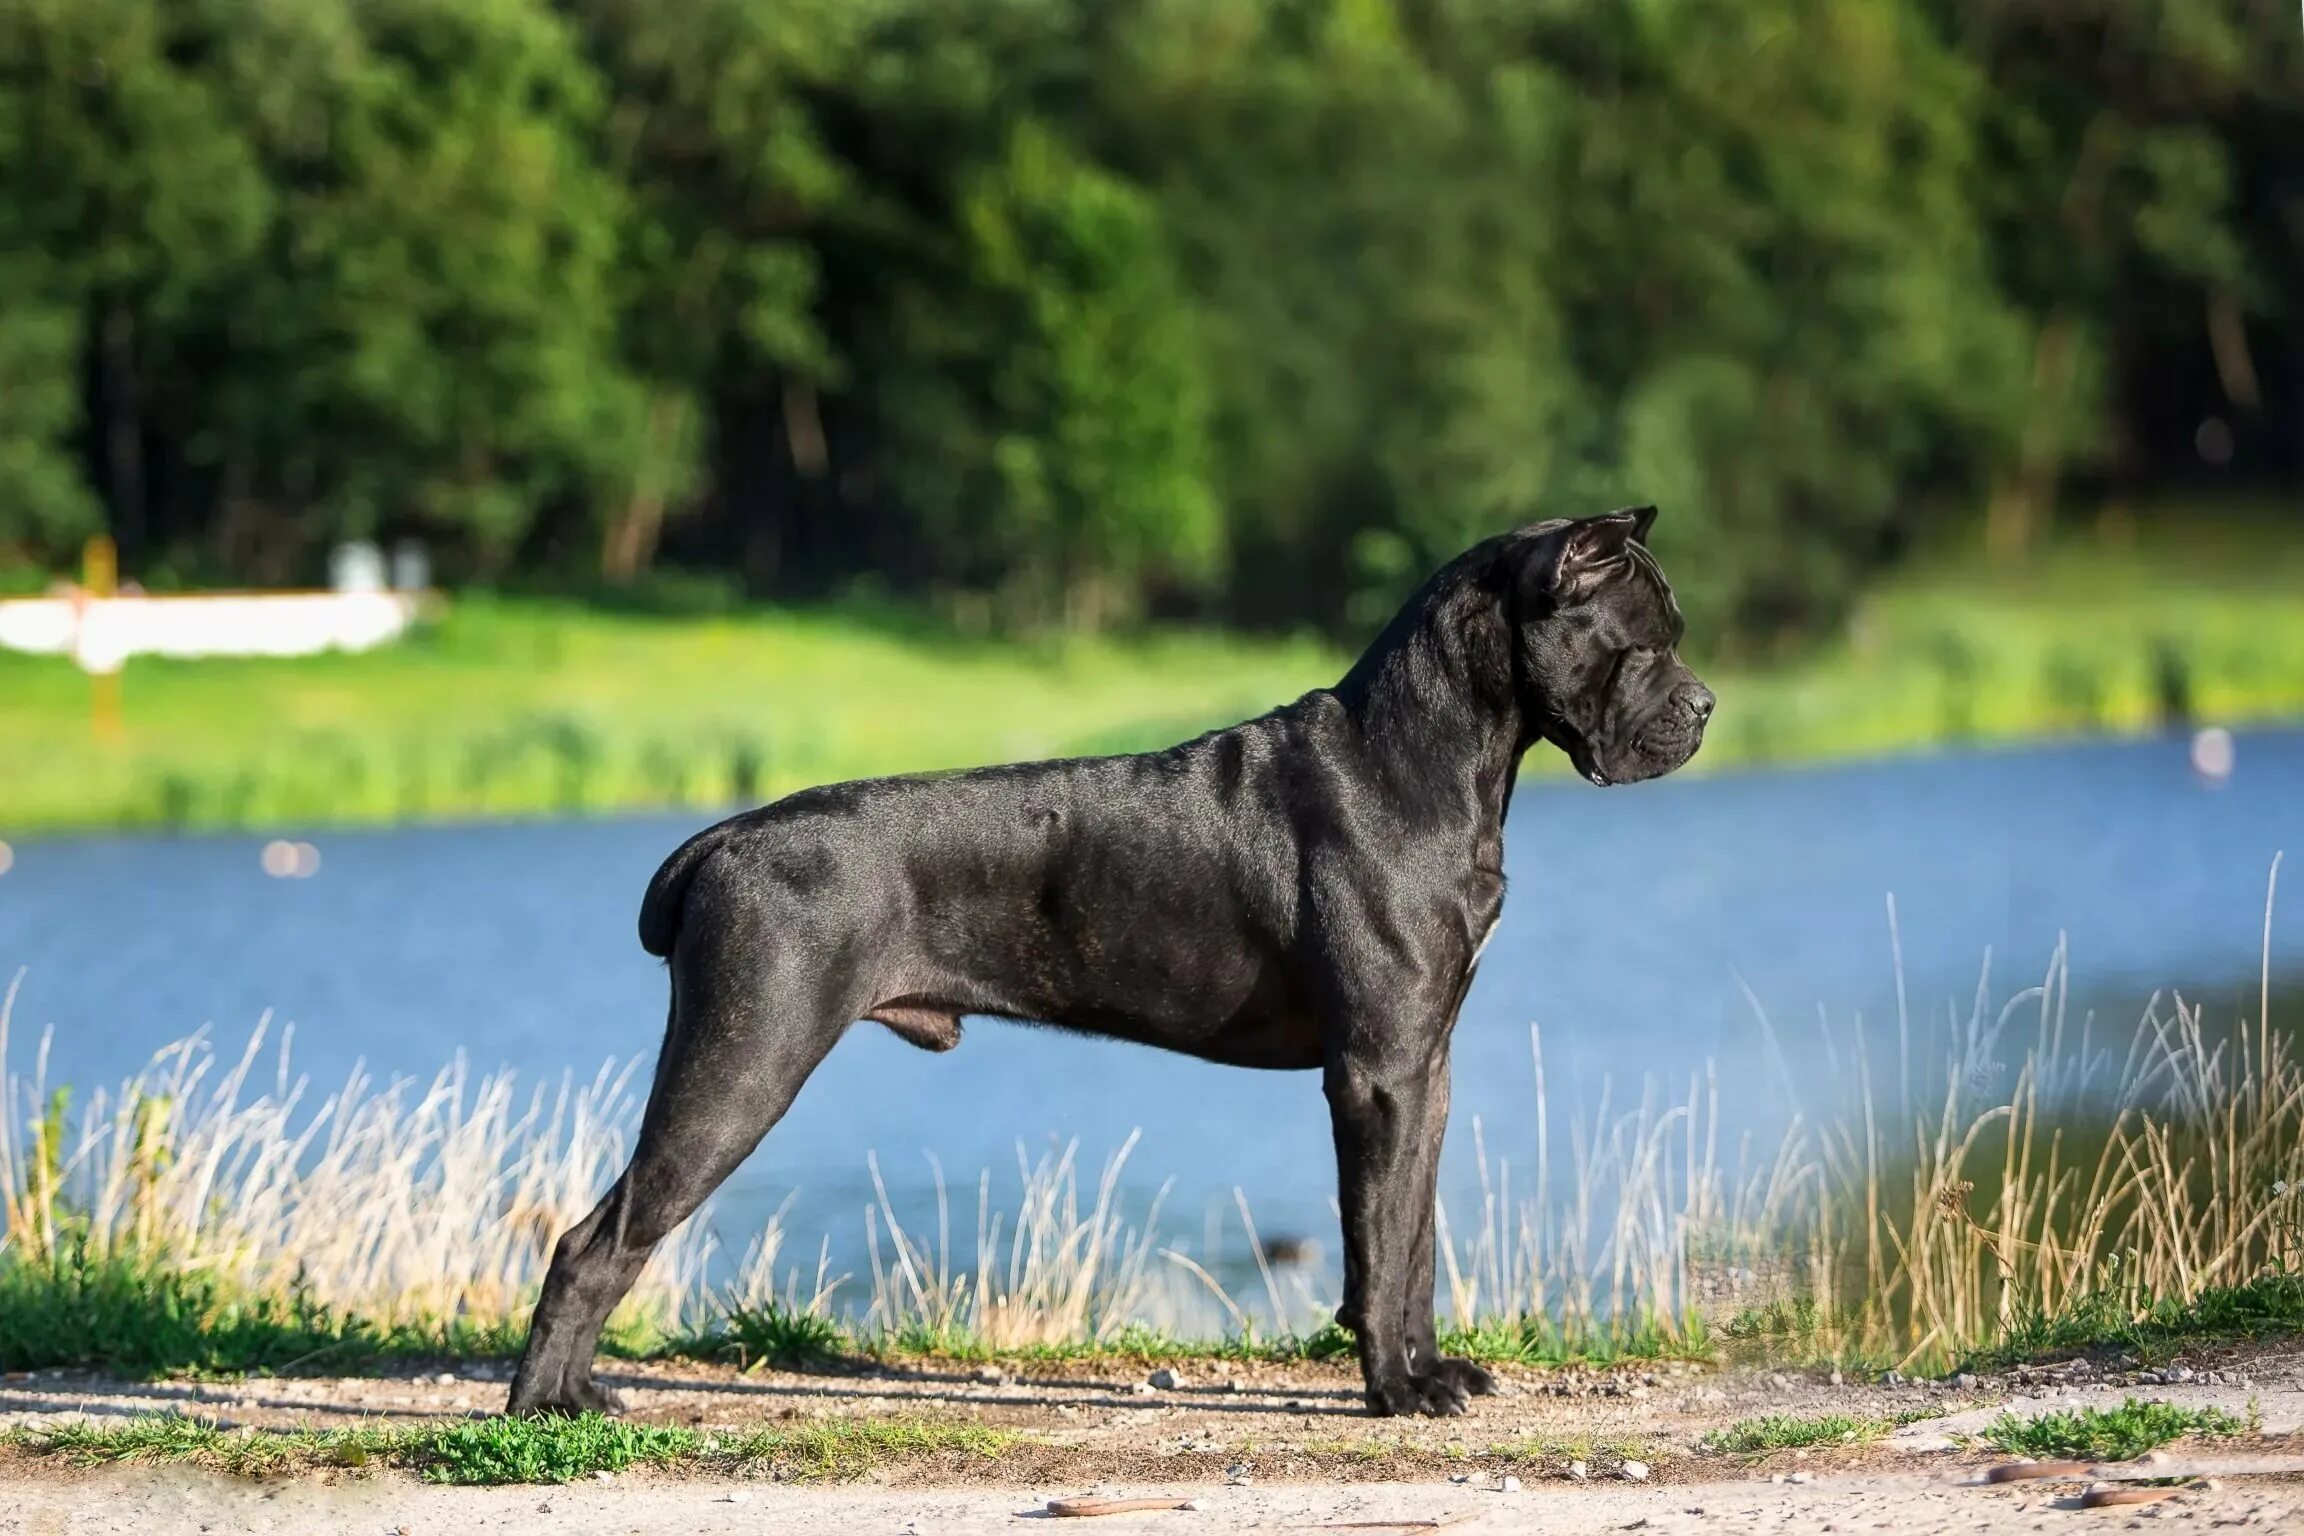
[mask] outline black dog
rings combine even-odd
[[[1519,760],[1539,738],[1553,741],[1596,786],[1655,778],[1696,751],[1714,698],[1674,654],[1684,627],[1659,568],[1641,545],[1654,508],[1521,529],[1480,544],[1435,574],[1338,685],[1243,724],[1149,755],[1055,761],[816,788],[718,824],[677,849],[652,880],[638,918],[642,945],[670,961],[671,1015],[634,1159],[595,1210],[559,1241],[510,1397],[510,1411],[616,1409],[591,1372],[599,1330],[656,1245],[747,1157],[854,1020],[873,1020],[931,1051],[955,1047],[964,1014],[1038,1021],[1248,1067],[1321,1071],[1333,1115],[1345,1240],[1341,1322],[1356,1334],[1369,1405],[1379,1413],[1455,1414],[1493,1383],[1480,1367],[1436,1352],[1433,1193],[1448,1102],[1448,1049],[1453,1023],[1503,899],[1502,830]]]

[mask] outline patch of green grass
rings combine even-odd
[[[1487,1321],[1469,1328],[1444,1328],[1438,1341],[1443,1352],[1482,1361],[1549,1366],[1576,1364],[1603,1365],[1626,1361],[1707,1360],[1714,1355],[1701,1319],[1691,1318],[1676,1328],[1654,1319],[1625,1322],[1602,1328],[1563,1328],[1550,1317],[1530,1316],[1515,1319]]]
[[[642,1425],[588,1414],[575,1418],[489,1418],[416,1429],[391,1448],[395,1459],[415,1465],[426,1480],[457,1484],[562,1483],[597,1472],[619,1473],[636,1464],[665,1465],[697,1455],[702,1437],[686,1428]]]
[[[271,1476],[305,1467],[395,1467],[413,1471],[428,1481],[456,1484],[556,1484],[642,1465],[725,1473],[764,1468],[782,1480],[849,1481],[890,1462],[953,1454],[992,1459],[1023,1437],[972,1423],[936,1420],[830,1420],[759,1430],[731,1439],[716,1439],[685,1428],[641,1425],[589,1415],[576,1418],[480,1419],[396,1429],[228,1430],[206,1420],[159,1414],[110,1423],[13,1432],[4,1440],[34,1454],[58,1456],[83,1467],[118,1462],[195,1464],[242,1476]]]
[[[0,1370],[88,1367],[126,1376],[346,1372],[395,1361],[514,1359],[525,1342],[520,1324],[443,1320],[387,1324],[335,1309],[302,1292],[285,1297],[240,1292],[209,1274],[185,1271],[158,1260],[92,1259],[74,1249],[51,1259],[0,1255]],[[1354,1336],[1333,1322],[1302,1336],[1192,1340],[1134,1327],[1098,1340],[999,1348],[965,1332],[856,1334],[831,1317],[772,1305],[732,1310],[701,1328],[671,1336],[612,1329],[602,1353],[630,1359],[691,1358],[801,1370],[858,1358],[1017,1364],[1110,1361],[1141,1365],[1203,1361],[1350,1361]],[[1443,1331],[1446,1351],[1493,1363],[1552,1364],[1705,1357],[1701,1333],[1630,1327],[1605,1333],[1564,1332],[1545,1319]]]
[[[2105,1348],[2123,1349],[2147,1360],[2166,1358],[2189,1344],[2304,1336],[2304,1272],[2280,1271],[2263,1275],[2245,1285],[2207,1288],[2190,1303],[2158,1302],[2140,1308],[2109,1292],[2095,1292],[2054,1316],[2033,1313],[2020,1317],[1993,1348],[1973,1354],[1964,1362],[1969,1369],[1993,1369],[2045,1356]]]
[[[0,1371],[83,1365],[130,1375],[172,1373],[205,1376],[323,1367],[343,1369],[393,1358],[481,1358],[516,1354],[521,1338],[512,1329],[463,1322],[386,1326],[338,1311],[301,1291],[286,1297],[239,1293],[211,1275],[162,1264],[91,1258],[75,1247],[48,1258],[0,1257]]]
[[[2112,1290],[2090,1292],[2054,1314],[2019,1307],[1990,1347],[1968,1351],[1938,1367],[1983,1372],[2044,1358],[2107,1350],[2132,1354],[2149,1363],[2170,1358],[2185,1348],[2208,1342],[2239,1342],[2304,1336],[2304,1272],[2272,1271],[2242,1285],[2209,1287],[2188,1303],[2164,1300],[2139,1304]],[[1810,1298],[1798,1297],[1740,1309],[1719,1331],[1730,1358],[1773,1362],[1834,1363],[1856,1374],[1912,1365],[1900,1357],[1875,1358],[1850,1352],[1846,1342],[1855,1332],[1848,1318],[1830,1316]]]
[[[727,1357],[746,1369],[767,1366],[797,1370],[827,1364],[858,1353],[852,1339],[834,1318],[772,1302],[763,1307],[736,1306],[725,1313],[708,1334],[674,1343],[679,1353]]]
[[[124,739],[107,744],[91,734],[88,681],[68,659],[0,652],[0,695],[9,701],[9,729],[0,735],[0,825],[9,835],[108,826],[258,827],[755,804],[807,785],[878,774],[1161,745],[1266,709],[1341,676],[1346,659],[1323,643],[1186,632],[1117,639],[1002,640],[968,637],[868,609],[760,609],[677,617],[477,593],[453,599],[442,617],[397,644],[366,653],[289,659],[132,660],[121,675]]]
[[[1762,1305],[1741,1307],[1722,1328],[1723,1338],[1740,1343],[1760,1341],[1810,1338],[1827,1329],[1831,1321],[1812,1296],[1772,1299]]]
[[[1898,1427],[1893,1419],[1827,1414],[1818,1416],[1768,1415],[1744,1419],[1707,1435],[1701,1443],[1706,1450],[1731,1453],[1749,1453],[1829,1445],[1856,1444],[1879,1439]]]
[[[2005,1413],[1980,1433],[1979,1441],[1995,1450],[2041,1458],[2111,1461],[2129,1460],[2187,1435],[2234,1436],[2252,1432],[2260,1421],[2253,1410],[2246,1419],[2214,1409],[2194,1408],[2129,1398],[2118,1408],[2056,1412],[2029,1419]]]

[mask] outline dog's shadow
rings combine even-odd
[[[1240,1415],[1361,1415],[1361,1394],[1355,1390],[1313,1386],[1183,1385],[1141,1395],[1132,1383],[1100,1378],[1019,1378],[993,1387],[972,1374],[860,1363],[849,1369],[833,1363],[820,1371],[787,1372],[777,1381],[710,1379],[631,1373],[601,1373],[601,1383],[629,1392],[702,1394],[770,1401],[779,1399],[839,1405],[900,1398],[925,1404],[1054,1410],[1061,1407],[1104,1410],[1175,1408]],[[0,1392],[0,1412],[126,1420],[170,1409],[228,1428],[240,1427],[249,1408],[372,1420],[488,1419],[501,1415],[505,1383],[476,1380],[460,1382],[478,1402],[464,1407],[221,1391],[205,1383],[115,1381],[85,1385],[73,1394]]]
[[[876,1366],[844,1372],[835,1366],[797,1381],[706,1380],[620,1374],[599,1376],[603,1384],[629,1391],[706,1393],[766,1398],[792,1398],[834,1403],[900,1398],[927,1403],[1052,1409],[1064,1406],[1112,1410],[1184,1407],[1213,1412],[1268,1415],[1339,1412],[1339,1404],[1359,1405],[1363,1399],[1358,1391],[1323,1387],[1181,1386],[1139,1395],[1132,1384],[1108,1379],[1022,1378],[998,1385],[1025,1391],[1000,1390],[973,1375],[911,1367]]]

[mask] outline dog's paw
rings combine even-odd
[[[1492,1374],[1473,1361],[1459,1357],[1441,1357],[1433,1362],[1432,1374],[1449,1382],[1466,1396],[1482,1396],[1495,1394],[1497,1387]]]
[[[1437,1372],[1419,1375],[1402,1372],[1369,1383],[1367,1398],[1371,1411],[1380,1416],[1457,1416],[1463,1414],[1469,1405],[1467,1391],[1449,1376]]]
[[[517,1417],[541,1416],[575,1418],[591,1412],[607,1416],[621,1416],[627,1408],[622,1394],[586,1378],[572,1380],[563,1378],[548,1389],[533,1387],[524,1381],[516,1382],[507,1405],[506,1414]]]

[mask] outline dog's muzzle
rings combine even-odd
[[[1640,719],[1620,751],[1592,754],[1583,766],[1586,777],[1597,786],[1632,783],[1663,776],[1684,765],[1700,749],[1706,726],[1716,706],[1716,697],[1709,688],[1691,678]]]

